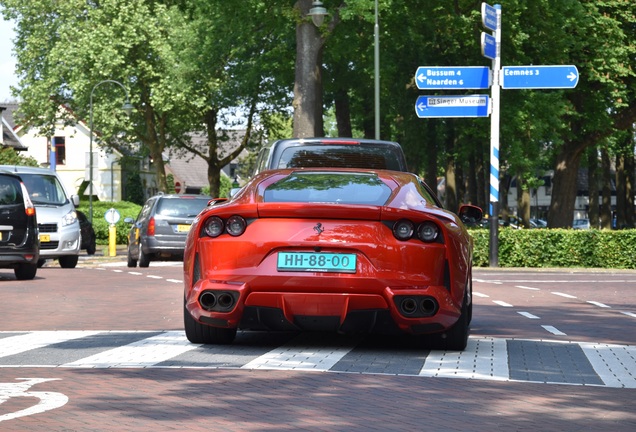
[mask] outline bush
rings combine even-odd
[[[520,230],[509,228],[501,228],[499,232],[498,262],[500,267],[564,267],[636,269],[636,230],[624,230],[616,231],[604,230],[538,229]],[[474,254],[473,265],[477,267],[489,267],[489,253],[490,237],[488,229],[470,229],[470,233],[474,240]]]
[[[131,225],[123,221],[127,217],[136,218],[142,206],[134,203],[125,201],[111,202],[93,201],[93,227],[95,231],[97,244],[108,244],[109,240],[109,224],[104,217],[105,213],[111,208],[115,208],[120,214],[120,219],[116,225],[116,244],[128,244],[127,238]],[[77,209],[89,216],[89,201],[82,201]]]

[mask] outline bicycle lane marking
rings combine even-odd
[[[57,392],[33,391],[27,391],[33,386],[40,383],[57,380],[57,378],[16,378],[22,382],[8,383],[4,383],[0,382],[0,405],[12,398],[21,397],[38,398],[39,402],[36,405],[17,411],[0,415],[0,422],[17,418],[36,414],[55,409],[63,406],[68,402],[68,398],[65,394]]]

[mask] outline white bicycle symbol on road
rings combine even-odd
[[[64,405],[68,402],[68,397],[62,393],[56,392],[34,391],[28,391],[32,386],[44,382],[58,380],[57,378],[16,378],[20,382],[10,383],[0,383],[0,405],[11,398],[20,397],[34,397],[40,399],[36,405],[14,412],[0,415],[0,422],[39,413],[58,408]]]

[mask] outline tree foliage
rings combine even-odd
[[[237,3],[220,0],[102,0],[98,1],[0,0],[4,16],[17,20],[16,50],[23,112],[33,125],[50,130],[59,103],[64,103],[84,119],[88,117],[92,89],[95,124],[102,137],[99,145],[116,146],[137,154],[149,154],[157,162],[166,149],[192,153],[206,160],[212,194],[219,191],[220,169],[244,148],[257,148],[263,141],[288,134],[293,105],[299,49],[296,30],[310,21],[299,11],[310,3],[306,0],[245,0]],[[580,157],[590,148],[604,148],[627,133],[620,141],[626,149],[611,153],[630,160],[622,164],[633,185],[634,124],[636,120],[636,12],[630,0],[510,0],[502,3],[502,65],[576,65],[581,76],[577,88],[570,90],[503,90],[501,94],[501,162],[502,198],[513,178],[519,188],[519,203],[527,202],[527,193],[548,170],[554,172],[549,224],[560,228],[571,225]],[[405,0],[378,0],[380,23],[380,136],[402,144],[411,168],[433,185],[439,176],[446,176],[448,206],[452,209],[464,201],[488,207],[490,119],[418,119],[413,107],[419,94],[413,78],[418,66],[489,66],[491,62],[480,54],[479,39],[482,30],[479,3],[471,0],[421,0],[416,3]],[[322,102],[314,112],[332,112],[338,135],[374,137],[374,0],[324,0],[329,16],[320,30],[317,57],[322,65]],[[116,114],[125,96],[117,85],[93,86],[107,78],[123,82],[136,109],[130,120]],[[225,130],[239,127],[247,131],[238,149],[227,149]],[[156,164],[160,188],[166,188],[162,162]],[[193,135],[206,136],[205,145],[194,144]],[[472,91],[437,91],[441,94],[477,93]]]

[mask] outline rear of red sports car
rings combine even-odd
[[[318,331],[422,334],[443,333],[449,349],[463,349],[466,344],[471,311],[471,241],[459,217],[441,208],[435,198],[415,175],[391,171],[327,170],[270,171],[257,176],[232,200],[207,208],[195,221],[188,236],[184,260],[185,303],[184,314],[186,336],[194,343],[231,343],[238,329],[265,330],[314,330]]]

